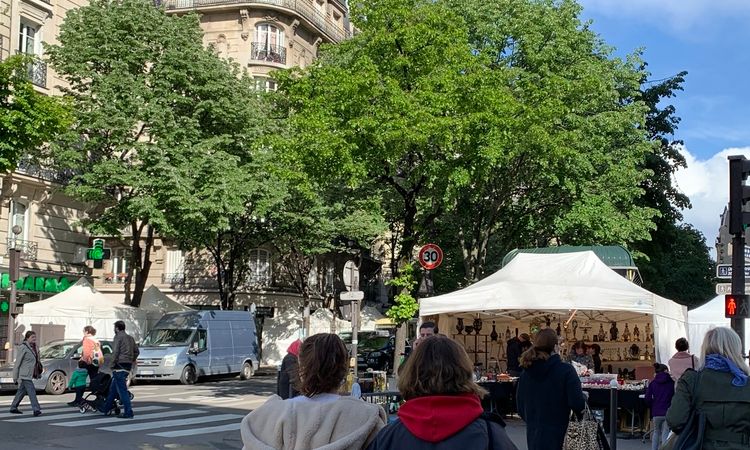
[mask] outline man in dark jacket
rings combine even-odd
[[[522,334],[509,340],[507,344],[507,370],[509,375],[516,377],[520,376],[521,371],[519,361],[521,354],[530,347],[530,336],[523,332]]]
[[[127,388],[127,379],[139,354],[139,350],[132,336],[128,335],[125,331],[126,327],[124,321],[117,321],[114,326],[115,330],[115,337],[113,343],[112,366],[112,379],[108,396],[102,408],[102,412],[107,416],[113,407],[116,395],[120,399],[124,408],[124,412],[116,417],[120,418],[134,418],[130,397]]]

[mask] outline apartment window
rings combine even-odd
[[[259,77],[254,77],[255,83],[255,88],[257,91],[268,92],[277,91],[277,85],[276,81],[270,78],[266,77],[262,77],[258,76]]]
[[[130,263],[129,258],[131,252],[127,249],[121,248],[117,248],[112,251],[112,272],[117,276],[127,273]]]
[[[19,38],[19,45],[18,52],[33,55],[39,55],[41,50],[39,31],[39,27],[23,20],[20,25]]]
[[[167,250],[165,273],[172,279],[184,279],[185,267],[185,254],[183,250]]]
[[[10,203],[10,210],[8,235],[10,239],[16,236],[12,231],[12,229],[16,224],[22,228],[22,232],[17,237],[17,239],[26,241],[28,236],[29,213],[27,205],[15,200]]]
[[[270,285],[271,279],[271,260],[269,250],[259,249],[250,250],[249,259],[249,271],[247,279],[249,284],[255,286],[266,286]]]
[[[284,47],[285,36],[282,30],[274,25],[266,23],[256,25],[256,37],[255,42],[264,45],[266,49]]]

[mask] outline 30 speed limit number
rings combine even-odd
[[[436,268],[441,265],[443,258],[443,251],[438,245],[434,244],[427,244],[420,249],[419,255],[419,259],[420,265],[424,268],[428,270],[432,270]]]

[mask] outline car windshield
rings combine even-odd
[[[189,329],[152,329],[147,335],[141,344],[143,346],[170,346],[187,345],[190,338],[195,330]]]
[[[376,350],[381,348],[385,346],[388,342],[389,338],[388,336],[369,336],[364,338],[360,340],[359,346],[364,349]]]
[[[80,342],[59,342],[55,343],[51,343],[41,347],[39,351],[40,357],[42,359],[61,359],[65,358],[68,353],[75,347],[79,346]]]

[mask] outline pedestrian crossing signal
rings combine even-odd
[[[748,295],[732,294],[725,294],[725,317],[730,319],[741,318],[746,318],[750,317],[750,305],[748,305]]]

